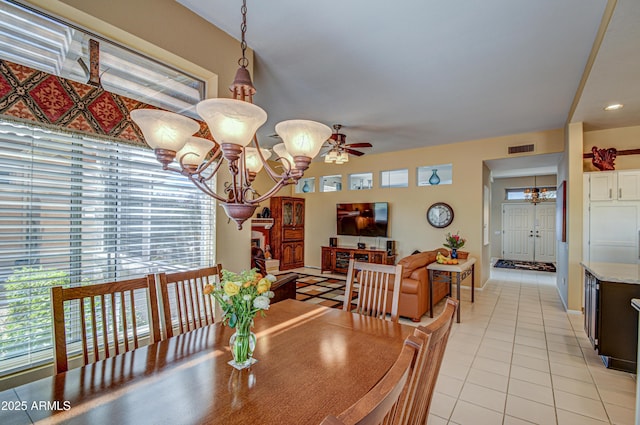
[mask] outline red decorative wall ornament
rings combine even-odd
[[[593,159],[592,157],[592,162],[595,167],[602,171],[615,170],[615,166],[614,162],[617,156],[617,150],[614,148],[602,149],[598,149],[595,145],[592,148]]]

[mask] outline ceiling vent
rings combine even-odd
[[[520,153],[533,152],[534,150],[534,144],[527,144],[529,145],[512,146],[508,148],[508,153],[511,154],[516,154]]]

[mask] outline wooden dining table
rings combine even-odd
[[[264,317],[256,316],[254,330],[258,337],[254,357],[259,361],[246,370],[237,370],[226,363],[231,359],[228,343],[233,330],[219,323],[180,335],[104,360],[1,392],[0,424],[145,424],[317,424],[328,414],[337,415],[359,399],[380,380],[393,364],[401,350],[405,338],[413,331],[413,327],[294,300],[288,299],[271,306]]]

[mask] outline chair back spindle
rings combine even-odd
[[[138,348],[142,339],[151,342],[160,341],[160,331],[155,280],[151,275],[146,277],[106,283],[66,288],[59,286],[53,287],[51,291],[55,360],[56,373],[65,372],[69,367],[69,356],[81,350],[83,365]],[[149,328],[149,335],[139,333],[141,326]]]
[[[355,312],[364,315],[385,319],[388,313],[392,321],[398,322],[398,310],[402,273],[402,266],[387,265],[359,262],[352,259],[349,262],[343,308],[346,311],[352,311],[352,299],[356,291],[356,280],[357,282],[357,298]]]
[[[162,312],[164,316],[164,334],[169,337],[215,323],[215,303],[210,295],[204,294],[203,289],[206,284],[214,284],[221,276],[222,265],[218,264],[217,266],[181,272],[159,274],[159,284],[162,301]]]
[[[414,338],[430,342],[422,345],[422,349],[418,352],[412,374],[407,387],[407,401],[404,406],[402,414],[398,424],[425,424],[428,416],[431,401],[442,361],[459,302],[448,297],[444,310],[433,322],[426,326],[419,326],[414,332]]]

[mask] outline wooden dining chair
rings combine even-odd
[[[414,337],[424,341],[428,341],[428,344],[423,344],[417,355],[415,364],[407,388],[407,399],[397,424],[425,425],[427,419],[431,401],[448,339],[454,320],[456,311],[459,306],[459,301],[447,297],[444,311],[432,322],[426,326],[419,326],[414,332]]]
[[[154,277],[146,277],[77,287],[65,288],[60,286],[52,287],[51,292],[56,373],[66,372],[69,367],[68,355],[81,351],[84,365],[137,348],[147,339],[151,342],[160,341],[160,330],[158,314],[158,305]],[[145,326],[149,326],[149,335],[141,330]]]
[[[375,264],[355,261],[350,259],[347,277],[343,310],[385,319],[388,313],[392,321],[397,322],[399,318],[398,311],[402,273],[402,266]],[[356,309],[352,310],[353,299],[356,289],[356,279],[358,288],[357,292]]]
[[[211,296],[204,294],[203,289],[206,284],[215,284],[217,279],[221,277],[222,266],[219,264],[216,266],[181,272],[159,274],[159,284],[162,301],[162,312],[164,319],[164,333],[166,338],[215,323],[215,303]]]
[[[399,416],[406,401],[407,392],[406,387],[409,382],[414,362],[418,353],[429,343],[429,338],[424,339],[410,336],[405,341],[402,351],[393,365],[380,381],[359,400],[343,412],[337,416],[329,415],[322,421],[320,425],[389,425],[396,424]]]

